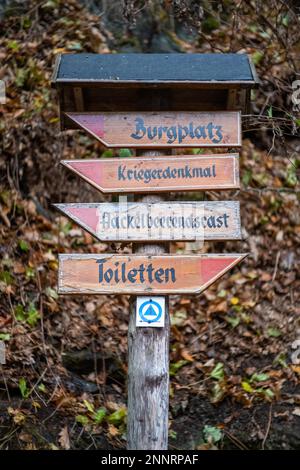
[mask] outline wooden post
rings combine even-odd
[[[165,324],[164,328],[136,327],[136,296],[131,298],[128,336],[128,406],[127,429],[127,450],[166,450],[168,446],[168,419],[169,397],[169,336],[170,328],[168,295],[165,299]],[[134,245],[133,253],[158,255],[169,251],[169,243],[159,244],[140,244]],[[139,202],[158,202],[163,200],[162,195],[146,195],[139,198]],[[145,151],[138,154],[145,156],[159,156],[164,152],[154,151]]]

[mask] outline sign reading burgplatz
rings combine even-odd
[[[167,147],[240,147],[241,141],[240,112],[201,113],[187,112],[175,113],[177,112],[159,113],[148,112],[150,113],[106,113],[92,114],[70,113],[66,115],[79,126],[95,137],[108,147],[150,147],[156,147],[160,148]]]

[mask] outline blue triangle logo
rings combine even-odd
[[[147,309],[145,313],[144,312],[144,316],[155,316],[156,318],[157,314],[154,309],[152,305],[150,305]]]

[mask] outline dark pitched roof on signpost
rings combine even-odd
[[[99,54],[64,54],[59,56],[53,80],[54,83],[79,82],[99,82],[122,83],[134,82],[153,83],[186,82],[203,83],[232,82],[252,86],[257,82],[255,74],[249,58],[246,54],[176,54]]]

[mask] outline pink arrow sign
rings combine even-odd
[[[166,147],[241,147],[241,129],[240,112],[231,111],[217,112],[141,112],[113,113],[109,112],[97,113],[66,113],[77,125],[85,130],[102,142],[107,147],[159,148]]]
[[[93,203],[55,204],[55,207],[100,240],[119,241],[144,241],[175,240],[211,240],[240,239],[241,235],[239,201],[212,201],[196,202],[171,202],[149,203]]]
[[[238,154],[219,154],[217,155],[151,157],[135,158],[117,158],[93,160],[70,160],[60,162],[73,171],[103,193],[132,193],[172,191],[219,190],[224,189],[239,188],[239,167]]]
[[[243,259],[247,254],[228,254],[172,255],[153,256],[147,255],[82,254],[59,254],[59,293],[104,294],[173,294],[197,294],[201,292]]]

